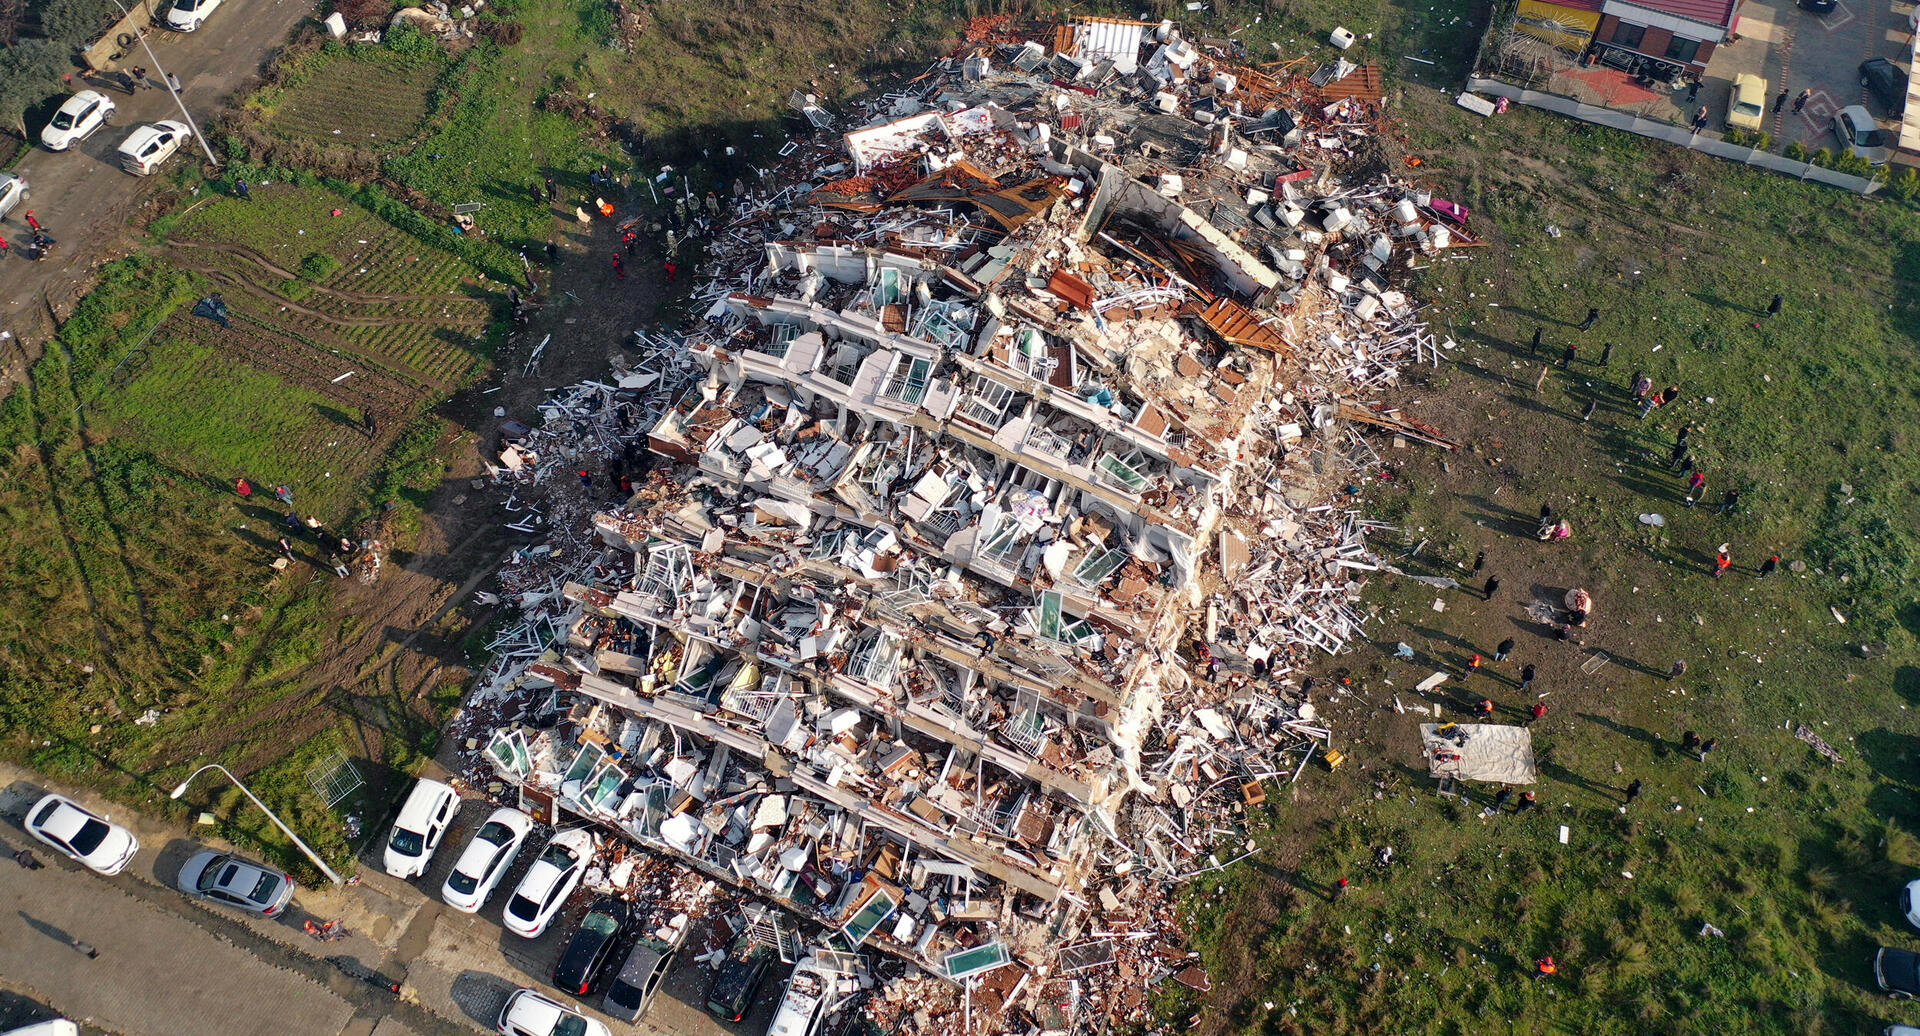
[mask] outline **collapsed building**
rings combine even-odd
[[[804,96],[793,103],[820,130],[738,197],[709,242],[703,317],[685,336],[636,338],[648,360],[550,401],[544,423],[509,446],[494,479],[516,489],[643,445],[659,462],[631,496],[589,518],[594,537],[518,584],[526,614],[472,702],[495,719],[472,743],[476,768],[551,818],[573,816],[821,926],[823,952],[878,951],[930,976],[891,1000],[913,1030],[1070,1029],[1104,1019],[1143,1019],[1149,985],[1168,977],[1205,990],[1207,977],[1184,948],[1172,894],[1180,881],[1253,851],[1246,811],[1330,744],[1297,670],[1357,635],[1359,579],[1379,567],[1351,497],[1380,459],[1356,424],[1447,447],[1445,438],[1379,399],[1407,363],[1437,363],[1442,352],[1400,283],[1409,269],[1470,241],[1461,211],[1386,175],[1377,71],[1345,64],[1278,78],[1234,60],[1230,41],[1189,41],[1170,25],[1087,18],[1037,34],[993,18],[977,23],[961,51],[834,133],[837,118]]]

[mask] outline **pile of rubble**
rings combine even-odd
[[[522,607],[463,717],[477,775],[554,819],[571,817],[782,910],[819,933],[816,955],[870,952],[912,966],[857,1007],[878,1024],[921,1033],[1085,1029],[1146,1019],[1151,986],[1166,978],[1206,990],[1174,905],[1179,882],[1255,851],[1247,812],[1331,746],[1299,670],[1358,636],[1360,580],[1378,567],[1353,497],[1383,466],[1362,426],[1449,448],[1446,438],[1378,400],[1405,367],[1444,355],[1402,287],[1408,271],[1470,241],[1462,211],[1388,175],[1377,71],[1342,63],[1275,76],[1235,60],[1229,41],[1189,41],[1169,24],[1086,18],[1026,36],[1004,19],[982,20],[959,54],[845,120],[796,95],[813,132],[725,204],[672,226],[706,235],[701,320],[685,337],[638,336],[644,362],[553,396],[537,429],[508,424],[494,478],[518,527],[543,539],[503,573],[503,593]],[[613,494],[611,507],[548,490],[576,479]]]

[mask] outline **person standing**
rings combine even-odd
[[[548,260],[549,266],[556,265],[558,258],[558,249],[554,240],[550,237],[545,245],[545,250]]]
[[[1766,310],[1766,317],[1771,318],[1777,316],[1782,312],[1784,301],[1783,295],[1779,293],[1775,293],[1772,297],[1770,302]]]
[[[1636,778],[1625,789],[1625,797],[1623,805],[1630,805],[1638,798],[1642,791],[1643,787],[1642,779]]]
[[[1692,103],[1696,101],[1703,81],[1697,76],[1690,78],[1687,100],[1687,103]]]
[[[1670,680],[1683,676],[1688,670],[1688,664],[1683,660],[1675,660],[1670,667],[1667,679]]]
[[[617,253],[612,256],[611,265],[617,280],[624,281],[625,277],[624,263],[621,256]]]
[[[1345,877],[1341,877],[1337,881],[1334,887],[1334,899],[1337,901],[1345,898],[1349,891],[1350,887],[1350,880]]]
[[[287,538],[283,536],[278,539],[278,547],[282,553],[289,562],[297,560],[293,550],[293,546]]]
[[[1672,404],[1678,400],[1681,391],[1678,385],[1670,385],[1660,393],[1660,405],[1664,407]]]
[[[1531,340],[1529,356],[1536,356],[1542,345],[1543,329],[1537,325]]]
[[[1597,409],[1599,401],[1597,396],[1591,396],[1586,403],[1583,409],[1581,417],[1582,422],[1589,422]]]
[[[1781,557],[1777,554],[1773,554],[1759,566],[1758,573],[1759,577],[1764,578],[1773,573],[1777,569]]]
[[[240,496],[243,501],[250,500],[253,490],[250,482],[243,476],[236,479],[235,486],[236,493]]]
[[[1487,577],[1484,586],[1484,595],[1483,599],[1490,601],[1500,585],[1500,578],[1496,575]]]
[[[1535,722],[1543,718],[1547,712],[1547,707],[1542,702],[1536,702],[1529,708],[1529,715],[1524,725],[1530,727]]]
[[[31,850],[23,848],[14,853],[12,857],[15,863],[25,870],[32,871],[40,869],[45,866]]]
[[[1514,811],[1516,815],[1526,812],[1534,808],[1537,804],[1536,794],[1532,791],[1526,791],[1522,795]]]
[[[1523,691],[1527,690],[1535,680],[1536,676],[1536,668],[1534,664],[1529,663],[1524,666],[1521,672],[1521,681],[1519,689]]]
[[[1489,699],[1482,699],[1475,707],[1474,712],[1477,717],[1483,720],[1490,720],[1494,718],[1495,714],[1495,704]]]
[[[99,955],[99,951],[90,944],[83,941],[77,938],[72,938],[69,943],[74,949],[90,959],[97,959]]]
[[[1603,344],[1603,349],[1598,364],[1603,367],[1609,366],[1611,354],[1615,347],[1614,343],[1608,342]]]
[[[235,195],[242,200],[252,200],[249,186],[245,179],[236,179],[234,185]]]
[[[1717,746],[1717,738],[1709,738],[1700,744],[1699,749],[1699,760],[1704,763],[1707,757]]]
[[[1789,97],[1790,91],[1783,87],[1773,102],[1772,109],[1772,114],[1779,114],[1784,107]]]
[[[1506,808],[1511,802],[1514,796],[1514,789],[1510,786],[1504,784],[1494,799],[1494,808],[1496,812],[1504,812]]]
[[[273,492],[275,499],[285,506],[291,507],[294,500],[294,494],[290,487],[284,484],[275,485]]]
[[[1700,745],[1701,740],[1695,732],[1689,730],[1684,732],[1680,743],[1683,751],[1689,754],[1694,753]]]
[[[5,240],[3,236],[0,236],[0,254],[5,254],[10,248],[9,243]]]
[[[1651,410],[1660,405],[1660,397],[1658,393],[1648,392],[1640,397],[1640,408],[1637,419],[1645,420]]]
[[[182,85],[176,74],[172,72],[169,72],[164,75],[169,88],[172,93],[177,96],[182,92]]]
[[[1683,501],[1684,505],[1690,507],[1695,506],[1704,490],[1704,474],[1696,469],[1689,477],[1689,490]]]
[[[1730,556],[1724,549],[1715,554],[1713,577],[1717,579],[1723,576],[1731,566]]]
[[[1494,661],[1503,661],[1508,656],[1515,646],[1515,640],[1512,638],[1507,638],[1499,643],[1496,647],[1494,655]]]
[[[1570,366],[1576,355],[1577,345],[1570,343],[1564,347],[1562,356],[1559,365],[1563,369],[1570,369]]]
[[[1472,566],[1472,573],[1477,574],[1483,569],[1486,559],[1486,555],[1485,551],[1479,551],[1476,556]]]
[[[1578,330],[1584,332],[1588,331],[1596,324],[1600,317],[1600,312],[1598,308],[1590,306],[1586,316],[1582,322],[1578,325]]]
[[[1477,653],[1473,653],[1465,668],[1463,676],[1471,676],[1479,673],[1483,665],[1482,657]]]
[[[1800,94],[1796,96],[1792,106],[1792,111],[1797,114],[1802,112],[1812,96],[1812,92],[1811,88],[1805,88]]]
[[[351,571],[337,552],[329,552],[326,559],[338,578],[347,578]]]
[[[578,478],[589,498],[593,498],[594,492],[594,482],[588,470],[581,468],[578,472]]]
[[[544,181],[547,199],[551,201],[557,200],[558,194],[557,184],[555,178],[551,175],[547,175]]]
[[[1735,488],[1729,488],[1723,495],[1723,500],[1717,513],[1722,514],[1733,512],[1737,507],[1739,499],[1739,491]]]
[[[1704,131],[1709,123],[1709,111],[1706,105],[1701,105],[1695,113],[1693,121],[1693,132],[1698,133]]]

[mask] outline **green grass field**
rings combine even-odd
[[[1406,536],[1378,544],[1409,572],[1463,578],[1480,550],[1505,583],[1496,602],[1385,577],[1373,582],[1374,644],[1315,671],[1354,679],[1327,707],[1355,767],[1303,776],[1295,800],[1268,814],[1257,861],[1195,888],[1189,900],[1217,984],[1210,1029],[1260,1032],[1857,1033],[1920,1017],[1875,993],[1869,963],[1875,945],[1920,945],[1895,904],[1900,886],[1920,873],[1913,708],[1920,701],[1916,545],[1920,463],[1904,420],[1920,391],[1920,219],[1911,208],[1773,177],[1522,109],[1490,121],[1459,111],[1438,91],[1409,85],[1399,110],[1426,187],[1469,206],[1489,245],[1431,264],[1418,281],[1430,321],[1461,344],[1447,364],[1414,376],[1399,402],[1468,445],[1460,454],[1385,451],[1399,478],[1369,501]],[[1447,719],[1484,694],[1514,723],[1535,700],[1551,710],[1535,731],[1541,810],[1483,819],[1496,787],[1472,787],[1468,802],[1438,797],[1418,751],[1415,709],[1438,703]],[[1411,685],[1511,636],[1520,644],[1495,675],[1423,696]],[[1573,645],[1554,642],[1538,608],[1576,585],[1594,593],[1597,614]],[[1668,459],[1676,428],[1691,421],[1708,504],[1691,510]],[[1683,389],[1683,401],[1640,422],[1625,388],[1636,370]],[[1576,526],[1574,541],[1548,547],[1530,536],[1536,507],[1545,500]],[[1845,757],[1833,767],[1790,733],[1804,722]],[[1704,765],[1678,749],[1685,730],[1720,740]],[[1572,341],[1580,358],[1533,390],[1538,371]],[[1753,569],[1773,552],[1806,567],[1760,579]],[[1723,541],[1738,567],[1719,581],[1707,573]],[[1549,983],[1526,977],[1543,953],[1562,966]],[[1540,682],[1522,695],[1515,674],[1525,661],[1540,665]],[[1728,486],[1742,493],[1735,514],[1712,513]],[[1644,779],[1644,796],[1623,815],[1624,785]],[[1397,863],[1382,871],[1372,864],[1378,846],[1394,846]],[[1591,333],[1573,328],[1590,305],[1604,314]],[[1773,292],[1786,296],[1781,317],[1762,317]],[[1673,659],[1690,661],[1685,678],[1663,679]],[[1344,875],[1356,890],[1335,902],[1329,890]],[[1643,512],[1667,517],[1664,533],[1640,523]],[[1391,657],[1399,641],[1419,653],[1414,663]],[[1529,356],[1533,329],[1543,327],[1547,348]]]

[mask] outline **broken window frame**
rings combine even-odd
[[[1002,512],[998,523],[993,531],[980,539],[977,553],[991,560],[1006,564],[1013,564],[1024,551],[1028,538],[1018,518],[1010,512]]]
[[[933,366],[933,360],[908,353],[902,353],[897,356],[881,393],[884,398],[892,399],[910,406],[918,406],[924,399],[930,383]]]
[[[517,728],[504,728],[496,730],[487,747],[486,752],[489,758],[494,761],[497,769],[503,769],[520,779],[526,778],[532,771],[532,760],[522,731]]]
[[[854,946],[859,946],[897,912],[899,905],[887,890],[879,889],[855,912],[840,929]],[[856,927],[862,925],[863,919],[870,918],[856,936]],[[876,913],[875,906],[883,902],[886,906]]]
[[[941,967],[947,978],[952,981],[963,981],[1003,966],[1011,961],[1011,955],[1003,943],[997,940],[985,944],[952,951],[942,958]],[[964,961],[963,966],[956,970],[955,964]]]
[[[654,544],[648,554],[646,566],[636,584],[636,591],[640,594],[654,597],[663,601],[674,601],[682,597],[692,585],[694,577],[690,548],[686,544],[672,543]]]
[[[1122,457],[1113,453],[1104,454],[1097,459],[1095,467],[1098,480],[1111,488],[1136,496],[1144,491],[1149,482],[1149,476],[1141,471],[1148,459],[1142,450],[1135,448]]]
[[[1012,388],[992,378],[980,376],[973,381],[957,415],[986,427],[997,429],[1004,420],[1018,393]]]
[[[1096,548],[1087,554],[1071,574],[1073,580],[1090,587],[1098,586],[1113,575],[1130,557],[1129,552],[1115,548]]]
[[[798,335],[799,329],[796,325],[787,323],[775,323],[770,326],[770,336],[767,344],[756,346],[755,351],[779,359],[784,359],[788,353],[791,343]]]
[[[847,663],[842,671],[843,676],[883,689],[890,687],[903,653],[903,642],[892,634],[877,628],[869,627],[849,646]]]

